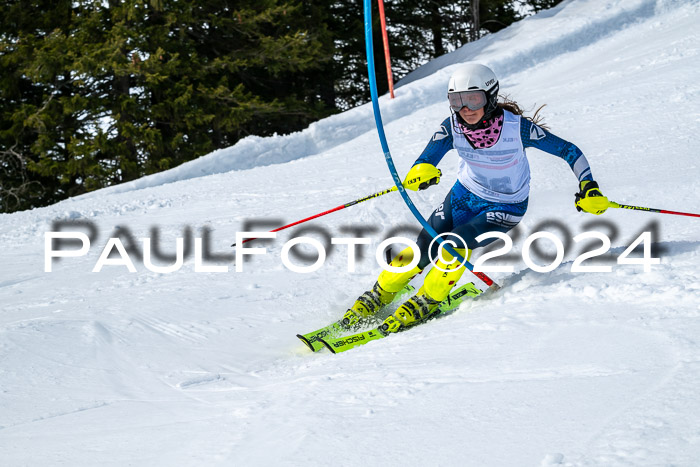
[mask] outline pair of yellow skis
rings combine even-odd
[[[339,353],[387,336],[391,333],[383,331],[379,328],[372,329],[354,334],[345,335],[352,330],[343,326],[342,322],[338,321],[330,325],[309,333],[296,336],[314,352],[318,351],[325,347],[333,353]],[[454,309],[462,303],[465,299],[481,295],[483,291],[470,282],[457,288],[451,292],[446,300],[441,303],[429,319],[442,315]],[[394,301],[398,301],[400,297],[405,297],[415,290],[413,286],[408,285],[395,297]]]

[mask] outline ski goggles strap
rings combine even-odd
[[[487,97],[485,92],[481,90],[477,90],[471,91],[452,92],[448,93],[448,97],[449,103],[452,109],[457,112],[466,106],[471,110],[477,110],[483,107],[487,104]]]

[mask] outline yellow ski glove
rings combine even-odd
[[[580,192],[575,194],[575,204],[578,211],[584,211],[592,214],[599,215],[605,212],[609,206],[609,200],[602,193],[597,183],[594,181],[583,180],[580,184]]]
[[[413,166],[409,171],[403,183],[404,188],[414,191],[424,190],[433,185],[438,185],[441,175],[441,171],[431,164],[426,163],[422,163]]]

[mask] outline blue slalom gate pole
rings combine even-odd
[[[434,239],[441,245],[455,258],[461,263],[463,262],[465,266],[490,287],[498,288],[498,285],[491,279],[483,273],[473,271],[474,266],[458,253],[454,249],[450,243],[443,243],[444,241],[422,216],[406,192],[402,184],[402,181],[397,172],[390,152],[384,131],[378,99],[374,61],[372,30],[371,0],[364,0],[364,16],[366,49],[368,72],[371,96],[376,126],[384,156],[396,186],[406,204],[416,218],[430,235]]]

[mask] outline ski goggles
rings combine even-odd
[[[459,112],[464,106],[473,111],[480,109],[487,104],[487,97],[485,92],[481,90],[477,90],[475,91],[470,91],[452,92],[448,93],[448,98],[450,106],[455,112]]]

